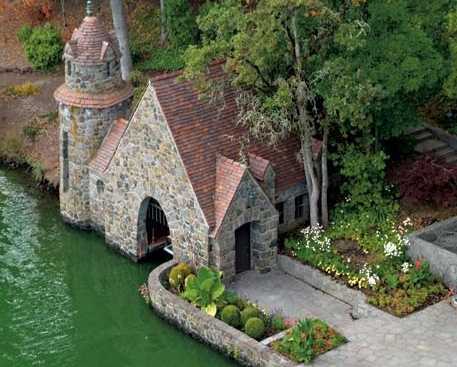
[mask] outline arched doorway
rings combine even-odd
[[[170,232],[166,216],[158,201],[150,197],[144,200],[141,205],[140,208],[138,223],[138,256],[139,258],[143,257],[154,250],[162,247],[170,243]]]
[[[235,230],[235,273],[240,273],[251,269],[251,223],[247,223]]]

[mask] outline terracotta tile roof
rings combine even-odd
[[[251,172],[256,179],[260,181],[264,181],[266,171],[270,163],[268,160],[264,159],[263,158],[251,153],[250,152],[248,156],[249,160],[249,168]]]
[[[125,83],[123,86],[114,90],[96,94],[88,93],[70,89],[69,87],[64,84],[59,87],[54,93],[54,98],[58,101],[68,105],[84,108],[99,108],[99,109],[111,107],[129,98],[133,95],[133,90],[130,84]]]
[[[124,133],[127,128],[128,124],[128,120],[122,119],[115,120],[108,133],[104,139],[101,145],[96,154],[90,163],[89,166],[97,172],[101,174],[107,169]]]
[[[215,225],[214,232],[216,232],[221,224],[229,207],[246,170],[246,166],[220,155],[217,155],[216,162],[216,181],[214,205]]]
[[[238,111],[235,99],[236,95],[233,89],[225,90],[224,100],[211,103],[201,98],[189,81],[178,81],[178,73],[157,76],[151,81],[171,130],[195,192],[209,225],[213,228],[216,224],[215,205],[216,175],[216,159],[218,153],[230,159],[238,160],[242,138],[246,134],[246,130],[236,125]],[[297,161],[297,153],[300,149],[299,142],[293,138],[289,138],[274,148],[260,143],[251,144],[248,148],[248,152],[270,161],[276,174],[276,189],[280,192],[304,180],[303,166]],[[211,67],[209,77],[214,78],[222,78],[224,74],[220,66]]]
[[[116,55],[119,57],[120,53],[117,41],[113,33],[108,33],[98,18],[93,16],[86,16],[78,29],[75,29],[72,36],[65,49],[65,54],[72,56],[74,61],[85,64],[98,64],[103,63],[108,47],[111,47]]]

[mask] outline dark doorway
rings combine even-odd
[[[236,273],[240,273],[251,269],[251,265],[251,228],[250,222],[238,228],[235,232],[235,267]]]
[[[170,233],[166,217],[159,203],[153,199],[149,199],[146,215],[146,224],[147,244],[153,244],[161,242],[165,242]]]

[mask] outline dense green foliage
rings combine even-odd
[[[278,341],[273,343],[273,348],[279,352],[287,356],[296,362],[303,363],[309,363],[319,355],[324,353],[345,343],[346,339],[331,328],[324,322],[317,319],[307,319],[299,322],[295,327],[288,331],[287,335]]]
[[[181,49],[173,48],[157,48],[152,50],[151,51],[151,57],[147,60],[139,64],[139,69],[143,71],[173,71],[181,69],[184,65],[183,52]]]
[[[251,317],[253,318],[248,319],[244,327],[244,329],[247,335],[255,339],[259,339],[264,335],[265,331],[265,325],[263,320],[259,318],[255,317]]]
[[[250,306],[247,306],[241,313],[241,321],[244,326],[249,318],[258,317],[260,316],[260,313],[258,309],[254,307]]]
[[[18,32],[18,37],[24,48],[28,60],[36,70],[48,70],[60,63],[63,50],[63,43],[59,33],[51,24],[45,24],[45,25],[32,28],[24,25]]]
[[[179,291],[183,290],[184,284],[186,277],[192,273],[192,269],[191,268],[188,264],[184,263],[179,263],[171,269],[169,276],[169,283],[172,287],[178,291]]]
[[[223,308],[223,309],[221,313],[221,320],[228,324],[229,325],[238,328],[241,324],[240,314],[240,310],[234,305],[228,305]]]
[[[184,292],[182,293],[183,297],[202,309],[211,316],[215,316],[217,312],[217,301],[224,296],[225,287],[221,281],[222,273],[210,269],[205,267],[201,267],[194,278],[190,278],[186,283]]]
[[[169,44],[172,48],[178,48],[182,49],[196,42],[198,37],[198,31],[195,16],[192,12],[190,4],[188,0],[167,0],[165,3],[165,13],[167,36]]]

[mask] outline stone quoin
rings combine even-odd
[[[273,147],[252,140],[246,144],[247,132],[236,123],[238,113],[235,90],[227,86],[221,97],[211,102],[201,97],[190,81],[181,81],[179,72],[160,75],[151,80],[136,110],[131,114],[132,89],[129,83],[122,80],[119,61],[121,56],[115,35],[105,31],[101,23],[91,10],[65,47],[65,82],[54,94],[59,104],[60,126],[60,207],[62,216],[66,222],[85,229],[92,229],[104,234],[106,242],[134,260],[138,260],[159,248],[171,243],[176,261],[188,261],[195,266],[209,265],[224,271],[226,281],[238,272],[253,269],[263,272],[271,269],[276,263],[278,233],[288,231],[308,221],[308,204],[303,165],[299,160],[300,142],[290,138]],[[225,77],[222,64],[214,64],[208,71],[208,77],[215,81],[222,81]]]

